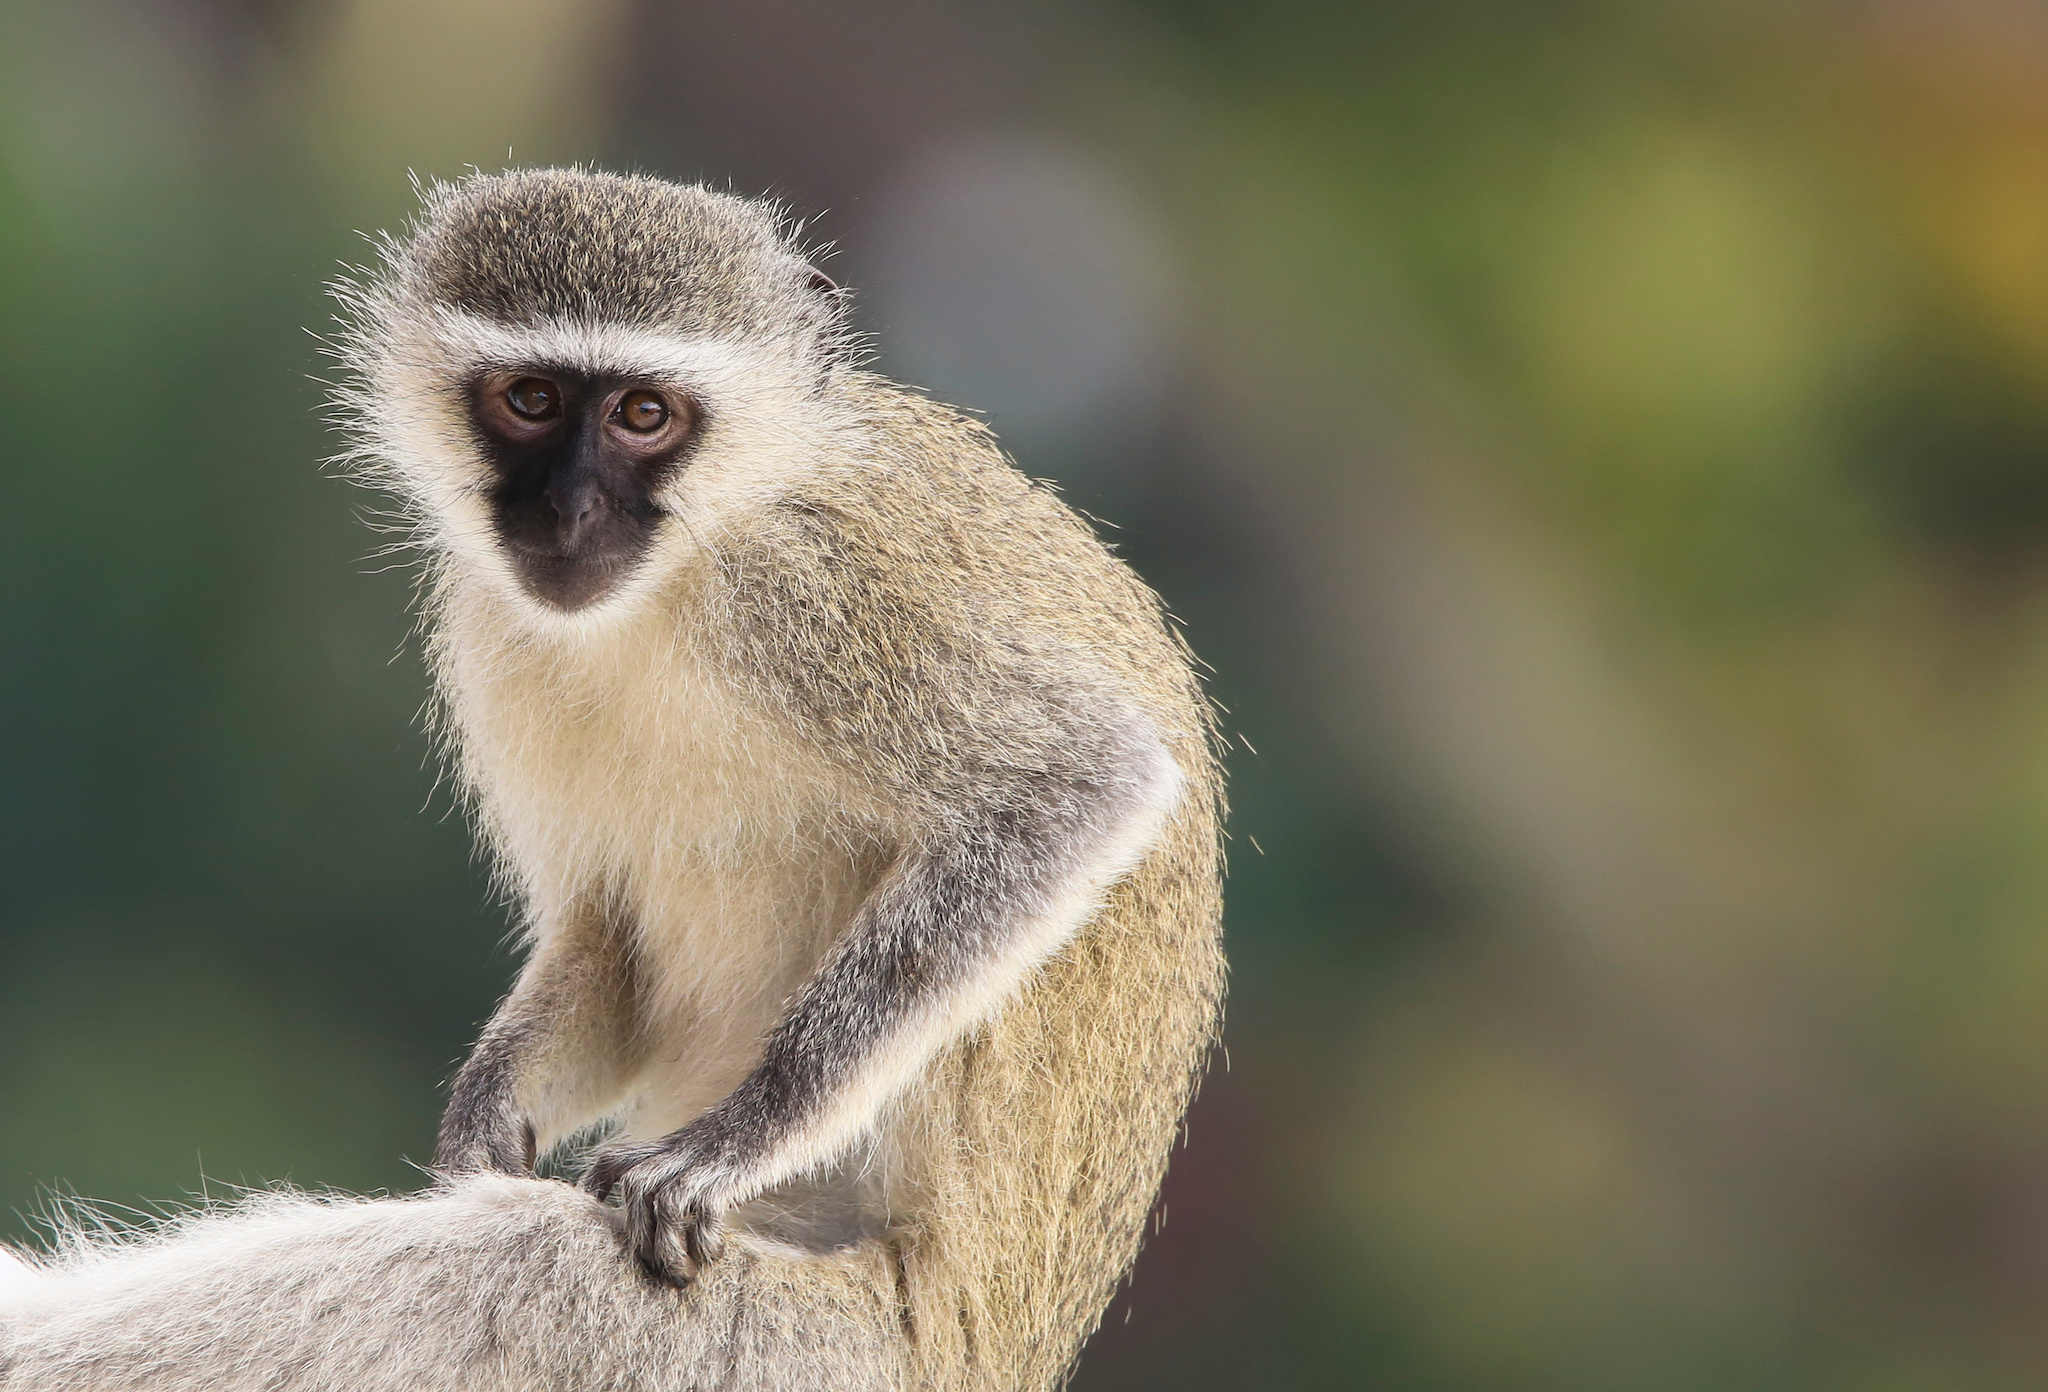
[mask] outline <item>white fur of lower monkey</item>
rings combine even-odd
[[[41,1285],[37,1270],[4,1246],[0,1246],[0,1316],[26,1301]]]
[[[565,1183],[482,1174],[411,1197],[372,1200],[266,1193],[180,1218],[151,1233],[126,1238],[71,1234],[56,1257],[32,1266],[0,1257],[0,1389],[12,1392],[520,1392],[580,1385],[616,1392],[678,1392],[712,1385],[741,1392],[801,1386],[821,1392],[868,1392],[905,1386],[907,1337],[888,1248],[867,1242],[830,1256],[800,1256],[737,1234],[725,1257],[683,1292],[652,1282],[621,1249],[611,1212]]]

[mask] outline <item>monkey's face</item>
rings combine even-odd
[[[658,496],[686,462],[703,416],[702,406],[662,382],[593,374],[560,366],[537,366],[483,372],[468,385],[468,413],[490,475],[484,489],[491,527],[520,585],[537,600],[564,613],[579,610],[605,598],[646,559],[666,513]]]
[[[774,506],[816,460],[859,433],[859,411],[832,388],[847,344],[842,297],[804,258],[772,209],[723,194],[651,180],[555,169],[476,177],[429,190],[421,221],[410,237],[385,244],[382,266],[340,290],[351,320],[338,347],[354,379],[336,392],[363,474],[402,497],[414,539],[438,556],[433,577],[444,593],[502,604],[524,631],[579,642],[664,611],[659,599],[714,572],[718,543],[752,510]]]
[[[410,507],[419,538],[442,556],[438,581],[510,603],[509,615],[532,633],[586,637],[661,611],[660,597],[709,573],[718,540],[744,517],[782,497],[829,442],[845,434],[848,408],[822,386],[816,361],[783,344],[569,319],[509,327],[439,305],[420,313],[391,312],[357,359],[362,384],[348,400],[364,455]]]

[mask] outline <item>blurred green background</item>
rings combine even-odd
[[[1195,0],[1035,6],[770,0],[741,7],[639,0],[0,0],[0,1163],[0,1233],[22,1236],[46,1186],[128,1203],[179,1199],[209,1180],[409,1187],[429,1146],[441,1082],[513,969],[504,923],[420,736],[406,574],[374,559],[364,496],[320,470],[321,283],[412,206],[406,173],[582,159],[776,194],[812,222],[890,369],[989,414],[1031,472],[1060,480],[1183,616],[1235,735],[1230,1051],[1205,1088],[1146,1255],[1083,1364],[1078,1388],[2031,1390],[2048,1370],[2048,11],[2025,0],[1241,3]]]

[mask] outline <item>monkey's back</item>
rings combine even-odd
[[[1054,494],[1010,468],[982,427],[931,401],[864,377],[855,398],[868,448],[846,466],[821,473],[722,559],[730,657],[811,740],[840,750],[904,799],[982,766],[1060,769],[1073,755],[1062,703],[1106,700],[1137,709],[1165,740],[1186,781],[1178,805],[1134,871],[1113,886],[1077,936],[984,1026],[940,1057],[897,1113],[891,1136],[907,1175],[901,1269],[915,1360],[929,1385],[1051,1387],[1062,1377],[1132,1259],[1219,1020],[1225,972],[1220,940],[1220,783],[1209,715],[1185,650],[1153,595]],[[803,688],[774,687],[782,672],[805,672]]]

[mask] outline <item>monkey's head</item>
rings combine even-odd
[[[823,386],[849,344],[842,302],[832,283],[808,263],[773,209],[740,198],[656,180],[561,169],[474,177],[426,190],[423,211],[407,235],[384,240],[380,265],[337,291],[351,314],[341,349],[354,381],[336,394],[366,473],[406,498],[424,539],[468,574],[488,577],[536,617],[599,613],[625,608],[684,564],[727,511],[772,491],[778,474],[801,467],[809,445],[835,416]]]

